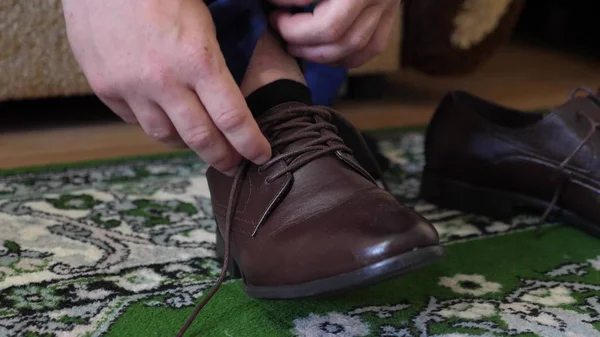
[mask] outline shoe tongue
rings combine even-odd
[[[306,108],[310,107],[304,103],[300,102],[286,102],[288,103],[283,103],[275,106],[266,112],[264,113],[262,117],[271,116],[275,114],[279,114],[288,112],[289,110],[293,110]],[[259,119],[259,123],[260,125],[260,121]]]
[[[552,112],[569,124],[573,124],[579,120],[577,114],[582,113],[590,117],[596,121],[600,121],[600,96],[591,92],[584,96],[575,96],[563,104],[555,108]]]
[[[550,119],[555,118],[554,122],[551,120],[546,122],[543,129],[547,134],[552,134],[556,137],[545,138],[551,148],[556,152],[560,149],[566,149],[569,155],[580,143],[583,137],[585,137],[593,126],[591,121],[600,121],[600,97],[591,94],[587,96],[574,97],[562,105],[555,108],[549,116]],[[597,152],[600,148],[600,137],[596,135],[587,142],[586,146],[577,153],[573,161],[583,168],[589,165],[589,151]],[[567,130],[572,131],[571,136],[567,135]],[[591,118],[590,122],[583,116]],[[564,152],[562,155],[564,160]]]
[[[594,96],[593,94],[591,97],[591,98],[597,102],[599,105],[600,103],[600,87]]]
[[[322,118],[315,114],[311,115],[309,111],[304,117],[296,113],[300,110],[308,108],[307,104],[296,102],[282,104],[277,106],[265,113],[265,117],[278,114],[282,117],[279,125],[284,124],[292,124],[296,120],[301,124],[296,127],[290,128],[283,131],[277,132],[273,135],[268,134],[271,144],[284,138],[290,137],[299,132],[303,132],[302,129],[306,127],[306,123],[313,123],[324,122]],[[281,154],[287,153],[296,150],[303,148],[310,142],[316,139],[316,136],[308,136],[296,140],[290,143],[284,145],[278,146],[275,150]],[[327,130],[321,130],[321,135],[326,135],[333,131]],[[297,158],[306,156],[311,154],[308,152],[297,157]],[[313,133],[317,130],[313,130],[308,133]],[[289,113],[289,117],[285,116]]]

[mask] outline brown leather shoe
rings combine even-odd
[[[365,147],[355,149],[365,164],[359,163],[337,133],[336,123],[351,139],[348,143],[365,145],[358,138],[358,132],[332,110],[306,106],[297,102],[275,107],[258,120],[259,125],[272,144],[274,157],[263,166],[245,164],[235,179],[226,176],[211,168],[206,172],[219,231],[218,243],[226,254],[226,241],[230,241],[233,260],[241,273],[247,294],[252,297],[280,299],[304,297],[343,290],[367,284],[403,273],[436,260],[442,256],[437,233],[432,225],[418,214],[399,204],[391,194],[378,186],[364,167],[374,167]]]
[[[526,113],[499,106],[462,92],[452,92],[447,95],[435,113],[427,133],[426,142],[426,163],[421,190],[422,197],[441,206],[506,219],[530,208],[542,216],[542,222],[552,213],[572,224],[595,235],[600,235],[600,155],[600,134],[596,133],[600,120],[600,96],[588,89],[578,88],[572,92],[567,103],[554,109],[548,114]]]
[[[275,107],[263,115],[258,121],[264,134],[270,139],[274,158],[260,167],[244,161],[235,178],[230,178],[211,168],[206,172],[218,227],[217,236],[217,249],[224,261],[222,272],[214,287],[197,307],[176,336],[182,336],[208,301],[212,298],[224,280],[229,265],[241,273],[246,293],[251,297],[275,299],[301,298],[346,290],[402,274],[440,259],[443,255],[437,232],[429,222],[413,211],[399,204],[391,194],[378,186],[369,173],[381,174],[364,141],[356,129],[333,110],[320,107],[312,107],[299,103],[290,103]]]

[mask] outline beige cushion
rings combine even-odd
[[[0,0],[0,100],[62,96],[91,93],[91,89],[75,61],[69,48],[60,0]],[[398,67],[399,42],[399,24],[391,40],[393,43],[389,46],[388,51],[364,67],[353,71],[357,73],[393,71]]]
[[[54,96],[81,94],[91,92],[87,82],[81,73],[69,49],[60,0],[1,0],[0,5],[0,59],[0,100]]]

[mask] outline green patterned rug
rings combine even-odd
[[[94,336],[173,336],[220,270],[214,256],[214,225],[204,171],[207,167],[192,155],[180,155],[0,173],[0,336],[57,337]],[[600,336],[600,241],[571,228],[548,224],[542,238],[534,239],[532,231],[538,218],[526,215],[519,216],[507,223],[439,208],[418,199],[419,176],[423,163],[423,133],[416,131],[379,134],[383,151],[394,164],[389,176],[395,194],[434,222],[447,248],[447,258],[442,262],[404,277],[334,299],[291,301],[259,301],[246,298],[238,281],[228,282],[201,314],[186,336],[278,336],[336,337],[375,336],[385,337],[449,336]]]

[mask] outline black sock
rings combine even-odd
[[[291,102],[300,102],[308,105],[312,105],[312,96],[309,88],[305,85],[296,81],[286,79],[282,79],[268,84],[258,89],[249,95],[246,99],[249,108],[255,118],[257,118],[267,111],[280,104]]]

